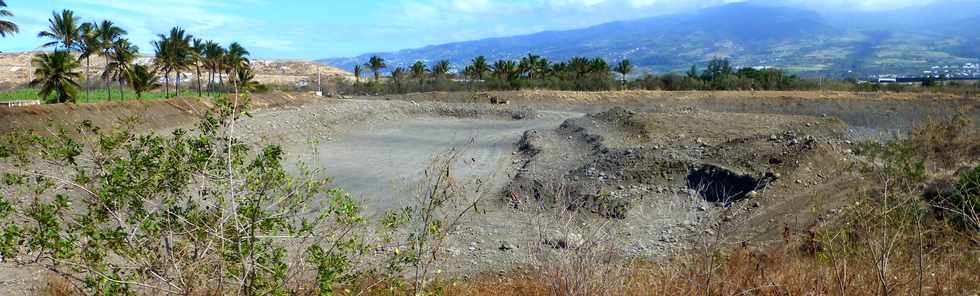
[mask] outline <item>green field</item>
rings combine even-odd
[[[39,100],[43,102],[45,100],[37,94],[37,90],[32,88],[23,88],[19,89],[0,92],[0,101],[33,100]],[[106,89],[93,89],[88,92],[82,91],[78,92],[77,104],[109,101],[109,95]],[[111,95],[112,101],[129,100],[133,100],[137,99],[136,93],[130,89],[124,89],[121,98],[119,90],[114,88]],[[156,92],[146,92],[142,94],[142,100],[155,100],[167,98],[164,92],[154,91]],[[195,90],[190,92],[182,92],[182,94],[193,95],[197,95]]]

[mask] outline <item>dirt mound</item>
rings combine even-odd
[[[72,126],[76,123],[85,120],[91,121],[97,126],[104,128],[111,128],[123,120],[135,120],[139,129],[157,129],[177,127],[196,123],[198,118],[214,105],[210,99],[194,97],[181,97],[165,100],[110,102],[87,104],[53,104],[4,108],[0,108],[0,134],[20,130],[45,130],[50,124]],[[273,92],[252,95],[251,103],[254,108],[261,109],[300,105],[322,99],[310,94]]]
[[[566,190],[565,206],[570,209],[587,210],[601,217],[621,220],[628,225],[638,225],[663,219],[648,214],[650,206],[668,201],[691,205],[675,210],[683,221],[674,221],[674,225],[734,223],[753,217],[756,208],[772,203],[784,208],[783,203],[813,206],[813,201],[798,193],[813,184],[813,180],[835,178],[829,171],[846,169],[850,141],[846,132],[847,126],[835,119],[799,116],[707,112],[694,110],[672,113],[636,112],[623,108],[614,108],[608,111],[567,120],[556,130],[528,131],[519,143],[523,159],[518,173],[507,190],[504,199],[513,202],[515,198],[549,199],[548,189],[558,184]],[[689,215],[706,214],[705,218],[692,221]],[[822,159],[818,165],[814,165],[814,159]],[[694,235],[687,227],[686,233]]]
[[[699,91],[668,92],[664,91],[622,91],[584,92],[528,90],[515,91],[488,92],[487,94],[517,105],[543,109],[595,113],[603,112],[613,107],[624,107],[643,112],[682,112],[697,110],[730,113],[794,115],[837,118],[848,124],[855,134],[868,137],[887,135],[894,132],[907,132],[913,127],[931,120],[949,119],[958,115],[964,115],[970,118],[980,118],[980,98],[945,94],[919,93],[873,93],[798,91],[723,91],[719,92]],[[473,93],[463,92],[435,92],[429,93],[368,97],[362,99],[376,99],[484,103],[473,100]],[[975,127],[980,129],[980,121],[975,121]]]

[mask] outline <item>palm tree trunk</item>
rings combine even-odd
[[[108,101],[112,101],[111,92],[111,81],[107,77],[104,81],[107,92],[107,97]],[[105,62],[106,67],[106,71],[108,71],[109,60],[108,55],[108,51],[106,51]]]
[[[179,96],[179,85],[181,78],[180,71],[177,71],[175,74],[175,97],[178,96]]]
[[[86,57],[86,69],[85,74],[86,84],[85,88],[86,96],[86,100],[89,101],[90,99],[89,95],[91,86],[91,82],[90,77],[91,79],[90,72],[90,57]]]
[[[197,76],[196,74],[197,80],[197,86],[199,94],[199,97],[203,95],[201,83],[201,75],[200,66],[198,65],[194,65],[196,66]]]
[[[170,72],[168,69],[165,73],[165,97],[169,97],[170,75],[169,77]]]

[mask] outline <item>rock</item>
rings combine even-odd
[[[753,208],[757,208],[761,207],[761,204],[758,202],[753,202],[752,205]]]
[[[501,245],[497,248],[501,251],[508,251],[512,250],[516,248],[517,247],[505,241],[501,243]]]
[[[546,238],[543,242],[544,244],[552,247],[558,249],[566,249],[577,248],[585,242],[581,235],[574,233],[561,233],[555,232],[550,238]]]
[[[746,197],[749,198],[755,198],[759,196],[759,192],[754,190],[746,194]]]

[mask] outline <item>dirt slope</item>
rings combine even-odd
[[[123,119],[136,118],[140,129],[166,129],[195,123],[202,114],[213,106],[211,100],[193,97],[181,97],[165,100],[110,102],[87,104],[55,104],[4,108],[0,108],[0,134],[13,131],[30,129],[37,130],[45,130],[51,123],[71,126],[83,120],[90,120],[97,126],[107,128],[115,126]],[[323,99],[310,94],[273,92],[252,95],[252,106],[258,109],[263,109],[290,106],[298,106]]]

